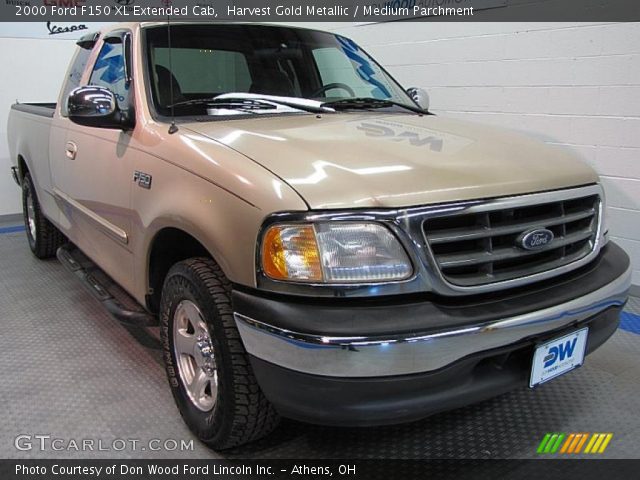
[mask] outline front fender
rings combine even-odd
[[[136,183],[132,184],[132,203],[135,214],[132,224],[131,244],[134,254],[136,281],[135,297],[142,303],[149,287],[149,256],[154,239],[159,232],[166,228],[175,228],[190,235],[203,245],[232,282],[248,286],[255,287],[255,249],[259,230],[266,216],[281,210],[307,210],[306,205],[296,193],[284,183],[278,190],[273,188],[272,183],[278,180],[273,175],[252,162],[251,176],[247,178],[247,168],[243,172],[243,177],[251,194],[251,202],[236,192],[232,192],[220,185],[193,173],[173,163],[165,162],[146,154],[135,168],[152,176],[151,189],[140,188]],[[250,162],[246,157],[238,156],[239,162]]]

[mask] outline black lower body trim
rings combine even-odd
[[[608,339],[617,329],[621,307],[612,307],[570,327],[497,349],[472,355],[439,370],[422,374],[375,378],[342,378],[318,376],[297,372],[277,366],[254,357],[251,360],[257,380],[266,396],[283,416],[311,423],[341,426],[369,426],[399,423],[417,420],[438,412],[454,409],[490,398],[528,384],[535,345],[588,326],[589,334],[586,354],[591,353]]]

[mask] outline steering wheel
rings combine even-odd
[[[350,97],[356,97],[354,90],[348,85],[344,83],[329,83],[329,84],[322,86],[311,95],[313,97],[319,97],[327,91],[333,89],[342,89],[349,93]]]

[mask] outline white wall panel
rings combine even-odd
[[[75,42],[71,40],[49,39],[0,38],[0,64],[2,68],[0,95],[0,215],[15,214],[21,211],[19,190],[10,175],[10,162],[7,141],[7,123],[10,107],[17,100],[25,102],[55,102],[66,70],[75,48]]]

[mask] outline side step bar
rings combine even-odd
[[[158,321],[156,317],[150,314],[96,265],[73,245],[67,244],[57,249],[57,257],[66,269],[73,273],[96,299],[100,301],[114,318],[126,325],[142,327],[149,327],[158,326]]]

